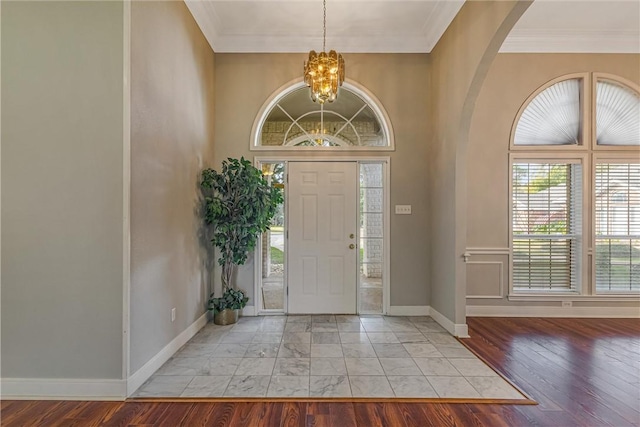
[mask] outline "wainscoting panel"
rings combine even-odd
[[[509,248],[468,248],[465,256],[467,271],[467,299],[503,299],[506,295],[508,284]]]
[[[496,298],[501,299],[503,296],[504,282],[503,263],[500,261],[467,261],[467,298],[474,299],[481,299]]]

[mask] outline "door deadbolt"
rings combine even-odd
[[[355,236],[353,233],[349,235],[349,236],[352,240]]]

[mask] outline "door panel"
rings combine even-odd
[[[357,234],[357,162],[290,162],[288,170],[289,176],[288,192],[289,197],[288,286],[288,313],[356,313],[357,273],[357,239],[349,237]]]

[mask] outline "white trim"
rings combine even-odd
[[[292,37],[291,35],[280,36],[276,35],[245,35],[241,36],[231,35],[224,35],[216,38],[210,37],[217,47],[215,51],[219,53],[308,53],[310,48],[322,45],[322,38],[313,36]],[[421,53],[429,53],[428,46],[436,44],[439,38],[435,40],[429,40],[422,36],[384,36],[368,35],[347,37],[327,36],[326,41],[327,46],[339,52],[358,53],[402,53],[406,54]],[[201,1],[193,1],[198,4]],[[450,3],[446,1],[441,3]]]
[[[261,283],[263,273],[262,264],[261,253],[263,245],[263,232],[258,237],[253,253],[254,267],[254,296],[253,300],[254,304],[254,314],[256,311],[256,307],[263,307],[262,296],[259,288]],[[264,310],[259,310],[261,311],[255,315],[261,315]],[[254,161],[254,166],[259,166],[257,162]],[[283,281],[283,286],[287,286],[286,285]]]
[[[256,310],[254,305],[248,305],[244,307],[241,312],[241,316],[246,316],[244,317],[251,316],[256,316],[257,314]]]
[[[510,253],[509,247],[467,247],[465,251],[471,255],[509,255]]]
[[[222,28],[220,19],[215,10],[213,3],[208,1],[194,0],[185,0],[186,5],[207,41],[214,52],[221,52],[218,48],[219,33],[218,33],[217,28]]]
[[[569,318],[573,317],[584,318],[640,318],[640,307],[570,307],[566,308],[556,306],[552,307],[546,306],[524,306],[520,305],[516,306],[512,305],[508,306],[473,306],[467,305],[466,310],[466,315],[470,317],[565,317]]]
[[[425,48],[427,53],[430,53],[462,7],[465,2],[464,0],[450,0],[435,2],[431,13],[425,21],[422,30],[425,36],[426,43]]]
[[[467,338],[469,337],[467,324],[456,324],[445,316],[432,307],[431,306],[429,311],[430,315],[433,319],[450,333],[455,336],[461,338]]]
[[[389,306],[387,312],[387,316],[429,316],[432,309],[428,306]]]
[[[615,30],[611,31],[595,30],[551,30],[547,29],[537,30],[521,30],[515,29],[508,36],[500,48],[500,53],[640,53],[639,35],[637,31]]]
[[[200,317],[169,343],[145,364],[132,375],[128,379],[126,386],[126,396],[130,396],[146,381],[168,360],[202,328],[208,321],[208,310]]]
[[[390,306],[390,273],[391,269],[390,264],[391,244],[390,229],[391,231],[390,220],[390,195],[391,191],[390,178],[391,159],[388,156],[383,166],[383,220],[383,261],[384,265],[383,274],[383,314],[388,314]]]
[[[317,36],[301,35],[294,37],[287,35],[259,34],[232,34],[226,32],[216,11],[215,2],[196,0],[184,0],[187,6],[208,42],[214,51],[221,53],[307,53],[312,46],[318,46],[322,44],[322,38]],[[435,1],[431,14],[425,17],[421,31],[414,35],[373,35],[327,36],[327,45],[341,52],[360,53],[429,53],[438,41],[456,15],[463,4],[464,0]]]
[[[123,289],[122,302],[123,306],[122,321],[122,379],[128,378],[130,370],[130,297],[131,275],[131,232],[130,209],[131,165],[131,74],[131,0],[125,0],[123,4],[123,158],[122,162],[123,168],[123,209],[122,213],[123,221],[123,277]]]
[[[560,301],[593,302],[636,302],[640,303],[640,295],[621,294],[599,295],[590,295],[568,294],[564,293],[555,295],[549,294],[516,294],[508,295],[507,297],[509,301],[549,302]]]
[[[464,261],[467,265],[471,264],[486,265],[499,265],[499,294],[495,295],[471,295],[467,294],[466,297],[468,299],[502,299],[504,294],[504,263],[501,261]],[[467,285],[468,288],[468,282]]]
[[[127,391],[126,380],[120,379],[77,379],[23,378],[1,378],[1,392],[3,400],[19,399],[42,400],[125,400]]]
[[[1,185],[0,188],[0,237],[2,234],[2,225],[1,216],[2,208]],[[1,163],[2,165],[1,157],[2,145],[0,136],[0,178],[1,176]],[[2,276],[1,261],[0,264],[0,289],[1,291]],[[2,65],[1,67],[2,60],[0,54],[0,82],[2,81],[1,77],[2,71]],[[0,380],[1,378],[2,364],[1,360],[2,358],[0,350]],[[1,101],[0,103],[0,127],[1,129],[2,122],[1,118],[3,117],[1,113]],[[0,240],[0,260],[4,258],[1,257],[1,246],[2,248],[1,237]],[[1,295],[2,293],[0,290],[0,307],[2,307],[2,299]],[[0,18],[1,16],[2,3],[0,0]],[[2,331],[1,318],[3,316],[0,316],[0,331]],[[0,99],[2,99],[1,96],[2,89],[0,84]],[[1,30],[0,33],[0,47],[1,45]],[[0,390],[0,398],[2,394]],[[1,346],[1,340],[0,341],[0,348]],[[1,338],[1,332],[0,337]]]
[[[262,125],[266,119],[270,111],[275,107],[278,102],[290,93],[300,88],[307,87],[301,76],[288,82],[278,88],[266,99],[255,118],[252,127],[249,148],[250,151],[275,151],[304,152],[309,151],[313,152],[326,151],[395,151],[395,143],[393,127],[390,120],[389,116],[380,100],[371,92],[360,84],[350,79],[345,79],[343,87],[354,93],[364,101],[374,112],[382,127],[388,141],[388,145],[384,146],[353,146],[349,145],[329,147],[313,147],[291,146],[284,145],[280,146],[266,146],[258,145],[258,140]]]

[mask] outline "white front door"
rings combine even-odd
[[[290,162],[288,168],[289,180],[288,185],[289,209],[288,272],[288,313],[337,313],[356,314],[357,272],[357,210],[358,206],[357,187],[357,162]]]

